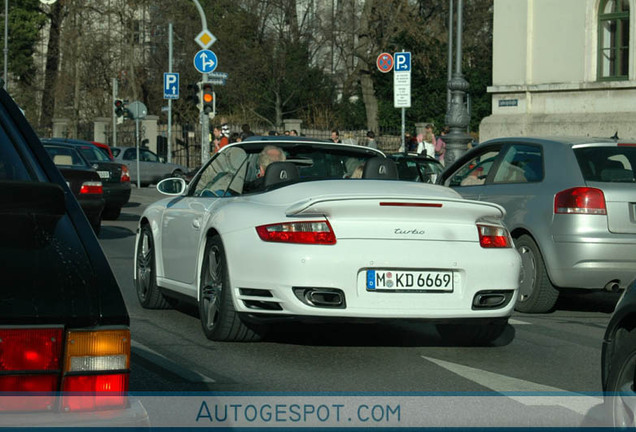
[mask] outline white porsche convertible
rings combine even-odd
[[[281,320],[424,320],[435,323],[441,336],[458,343],[487,344],[502,335],[515,304],[520,274],[520,258],[502,221],[504,210],[495,204],[465,200],[448,187],[399,180],[395,163],[379,151],[364,147],[298,139],[259,137],[225,147],[200,169],[188,186],[182,178],[165,179],[156,187],[168,197],[149,206],[140,219],[137,234],[135,260],[135,285],[141,306],[152,309],[168,308],[174,299],[196,302],[206,338],[219,341],[247,341],[259,339],[269,323]]]

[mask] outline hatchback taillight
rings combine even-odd
[[[296,243],[307,244],[321,244],[332,245],[336,243],[336,237],[328,221],[304,221],[300,222],[290,222],[266,225],[256,227],[256,230],[261,240],[269,242]]]
[[[4,396],[0,405],[0,411],[17,411],[50,410],[58,403],[63,411],[106,409],[125,406],[129,380],[130,358],[130,331],[126,329],[114,329],[91,331],[67,331],[64,339],[63,328],[26,328],[0,329],[0,392],[39,393],[41,394],[12,398]],[[64,391],[60,401],[56,401],[55,392]]]
[[[580,214],[603,215],[607,215],[606,205],[604,195],[600,189],[587,187],[575,187],[560,192],[555,195],[554,202],[554,214]]]
[[[484,248],[512,248],[512,241],[509,233],[507,229],[501,226],[482,224],[477,224],[480,245]]]
[[[128,382],[130,362],[130,331],[123,330],[69,331],[67,335],[64,375],[62,386],[62,391],[71,393],[65,393],[62,402],[63,409],[68,411],[101,409],[122,406],[125,402],[125,393],[128,388]],[[83,394],[72,395],[75,391]]]
[[[87,182],[84,182],[81,187],[80,190],[80,194],[103,194],[103,187],[101,182],[91,181]]]
[[[122,169],[120,181],[122,183],[131,181],[129,170],[127,166],[126,165],[122,165]]]

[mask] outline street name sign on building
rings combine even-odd
[[[392,69],[394,64],[394,60],[392,55],[388,53],[381,53],[376,60],[376,64],[379,71],[383,73],[389,73]]]
[[[411,53],[409,52],[394,53],[394,108],[411,108]]]
[[[164,86],[163,99],[179,99],[179,73],[164,73]]]
[[[207,49],[203,49],[196,53],[194,57],[194,63],[195,69],[201,73],[209,73],[214,71],[218,65],[218,61],[217,57],[215,53]]]
[[[195,37],[195,41],[202,49],[206,49],[210,47],[213,43],[215,43],[217,39],[208,29],[204,29]]]

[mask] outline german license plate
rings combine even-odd
[[[413,271],[379,270],[367,270],[366,286],[367,290],[380,291],[398,291],[402,290],[411,291],[430,291],[453,292],[453,273],[450,271]]]
[[[101,179],[109,179],[110,175],[108,171],[97,171],[98,174]]]

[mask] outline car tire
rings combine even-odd
[[[137,247],[136,272],[135,284],[137,295],[140,305],[146,309],[167,309],[171,307],[171,304],[159,290],[156,280],[156,261],[153,236],[149,225],[146,224],[142,226]]]
[[[230,285],[227,262],[222,242],[220,236],[213,236],[208,239],[204,252],[200,281],[199,306],[199,314],[203,332],[208,339],[215,341],[236,341],[243,342],[260,340],[261,336],[243,322],[234,307]]]
[[[516,311],[528,313],[544,313],[550,311],[554,306],[559,296],[559,292],[552,284],[548,276],[543,259],[538,247],[533,239],[528,235],[521,235],[515,242],[516,247],[521,256],[522,262],[522,266],[520,279],[519,294],[515,307]]]
[[[614,427],[626,428],[633,428],[636,424],[634,413],[634,403],[636,402],[634,385],[634,381],[636,373],[636,330],[632,330],[620,339],[617,340],[618,345],[609,362],[609,369],[606,388],[605,405],[608,411],[608,419],[611,420]]]
[[[109,207],[104,210],[103,215],[103,219],[110,220],[117,220],[121,213],[121,208],[119,207]]]
[[[437,324],[436,328],[439,334],[445,341],[462,346],[483,346],[490,345],[502,335],[508,324],[507,319],[485,324]]]

